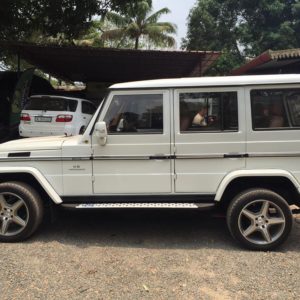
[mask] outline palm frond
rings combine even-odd
[[[150,41],[151,41],[158,45],[165,45],[169,47],[171,47],[175,45],[176,43],[175,38],[167,34],[163,31],[161,29],[163,28],[152,26],[151,26],[147,28],[147,35]]]
[[[108,12],[106,15],[106,19],[110,22],[117,26],[117,27],[121,27],[126,26],[127,23],[128,25],[128,17],[125,17],[117,13],[113,12]]]
[[[132,38],[134,38],[138,35],[140,34],[140,28],[138,24],[134,22],[130,24],[125,28],[124,29],[125,33]]]
[[[164,32],[172,34],[176,34],[177,32],[177,25],[172,23],[166,22],[159,22],[154,24],[150,24],[147,26],[157,26],[161,27]]]
[[[120,29],[116,29],[110,30],[103,32],[102,36],[101,34],[101,39],[104,40],[108,40],[112,39],[110,40],[120,39],[122,38],[125,32],[126,31],[122,28]]]
[[[103,33],[101,37],[101,40],[109,41],[118,40],[123,44],[124,39],[131,39],[135,43],[135,47],[137,47],[139,43],[138,42],[141,36],[146,38],[154,44],[158,46],[172,46],[175,44],[175,40],[171,35],[176,33],[177,26],[168,22],[158,22],[159,18],[164,14],[167,14],[171,11],[167,8],[163,8],[158,11],[151,14],[151,5],[149,5],[149,0],[140,0],[136,2],[130,2],[128,6],[128,11],[125,16],[114,12],[108,12],[106,16],[106,23],[113,25],[106,31],[104,24],[102,27]],[[111,28],[118,27],[115,29]]]
[[[146,22],[147,23],[156,23],[161,16],[165,14],[167,14],[171,12],[168,8],[163,8],[158,11],[147,17]]]
[[[147,15],[150,13],[151,9],[150,5],[149,5],[148,1],[142,0],[144,1],[138,1],[136,5],[136,7],[135,16],[137,20],[145,20]]]

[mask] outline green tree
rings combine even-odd
[[[204,50],[223,51],[223,54],[215,65],[211,68],[210,72],[212,75],[217,74],[226,74],[233,66],[238,65],[243,61],[243,57],[240,51],[238,37],[238,32],[236,26],[239,16],[239,8],[236,0],[198,0],[197,4],[190,12],[188,19],[188,30],[186,38],[183,40],[181,48],[189,50]]]
[[[85,1],[79,0],[1,0],[0,11],[0,42],[7,41],[17,42],[16,41],[39,43],[40,44],[54,43],[57,44],[72,44],[74,40],[86,34],[94,23],[93,16],[104,16],[110,9],[121,10],[130,2],[138,0],[87,0]],[[17,66],[16,56],[3,48],[0,43],[0,69],[10,69],[15,70]],[[25,62],[21,61],[21,65],[22,69],[30,66]]]
[[[190,50],[214,50],[221,51],[224,53],[210,71],[213,74],[224,74],[243,63],[246,57],[254,57],[269,49],[275,50],[300,47],[300,0],[199,0],[188,16],[188,33],[182,44],[182,48]]]
[[[300,15],[300,0],[240,0],[240,15],[241,21],[238,25],[239,34],[240,38],[240,42],[243,46],[245,55],[250,56],[255,56],[269,49],[276,50],[291,48],[295,48],[300,46],[300,33],[299,29]]]
[[[101,35],[105,32],[115,28],[115,25],[113,24],[105,18],[101,20],[99,20],[93,21],[93,22],[90,27],[87,31],[85,35],[78,39],[74,39],[73,41],[75,45],[95,47],[99,47],[120,48],[132,48],[134,47],[134,43],[130,38],[126,37],[123,38],[119,40],[114,40],[110,39],[105,40],[101,38]]]
[[[25,41],[31,36],[33,32],[39,32],[45,37],[50,37],[54,38],[61,37],[67,40],[71,40],[79,36],[88,29],[91,24],[93,16],[98,15],[104,15],[110,9],[121,10],[130,0],[85,0],[87,1],[78,0],[1,0],[0,11],[0,40]]]
[[[159,18],[164,14],[167,14],[171,11],[167,8],[164,8],[156,12],[152,13],[152,1],[141,0],[134,2],[130,2],[125,8],[122,14],[115,12],[108,12],[106,16],[106,20],[117,27],[103,32],[101,39],[105,41],[110,40],[116,40],[122,43],[125,40],[129,39],[134,41],[134,48],[137,49],[140,47],[140,42],[142,38],[145,38],[155,45],[161,47],[166,46],[170,47],[175,45],[175,40],[172,36],[172,34],[176,33],[176,27],[174,24],[167,22],[158,22]]]

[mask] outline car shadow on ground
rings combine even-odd
[[[73,211],[63,210],[59,212],[57,219],[53,224],[44,224],[41,228],[27,243],[56,241],[60,243],[72,245],[83,248],[91,246],[106,247],[134,247],[158,249],[194,249],[205,248],[231,250],[242,250],[239,246],[232,238],[227,228],[225,216],[217,215],[210,212],[201,212],[193,210],[134,209],[112,210],[87,211]],[[300,250],[300,224],[295,223],[294,228],[287,242],[277,250],[283,252]]]

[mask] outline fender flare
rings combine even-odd
[[[284,177],[291,181],[292,184],[294,185],[300,195],[300,185],[296,178],[289,172],[285,170],[275,169],[264,169],[262,170],[237,170],[230,173],[225,176],[222,180],[218,187],[216,195],[214,200],[218,202],[222,200],[221,199],[227,187],[234,179],[244,177]]]
[[[52,200],[54,203],[59,204],[63,202],[61,198],[50,184],[45,178],[40,171],[32,167],[0,167],[0,174],[11,173],[27,173],[33,176],[38,182]]]

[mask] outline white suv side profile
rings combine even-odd
[[[65,136],[33,138],[0,144],[0,242],[14,242],[26,239],[37,229],[46,210],[55,205],[66,208],[85,209],[124,208],[174,208],[206,210],[211,209],[222,211],[227,217],[227,225],[233,237],[244,247],[255,250],[270,250],[280,245],[287,239],[292,227],[293,219],[291,205],[300,206],[300,75],[264,75],[258,76],[196,78],[157,80],[117,84],[111,87],[107,96],[97,110],[83,134],[69,137]]]
[[[19,131],[20,136],[25,137],[33,137],[57,135],[76,135],[85,129],[96,109],[93,103],[87,100],[83,99],[69,97],[46,95],[36,95],[29,98],[21,114],[20,120]]]

